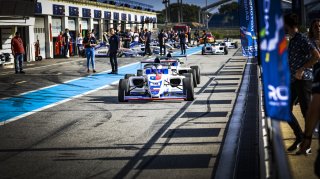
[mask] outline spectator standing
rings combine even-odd
[[[205,30],[203,30],[202,37],[204,45],[205,44],[207,43],[207,34]]]
[[[83,43],[83,36],[82,38],[81,33],[78,33],[77,40],[76,38],[78,52],[79,58],[81,55],[81,50],[80,49]]]
[[[96,72],[95,67],[95,47],[97,42],[96,41],[95,37],[91,36],[91,34],[89,31],[86,36],[83,40],[83,44],[85,48],[86,52],[87,62],[87,71],[89,74],[90,70],[90,62],[91,60],[92,69],[94,74]]]
[[[167,32],[168,40],[171,42],[173,40],[173,36],[171,31],[169,29]]]
[[[139,44],[139,34],[136,30],[133,35],[133,42],[131,46],[133,47]]]
[[[181,31],[179,35],[180,45],[181,51],[181,55],[185,55],[186,53],[186,46],[185,48],[186,44],[186,35],[184,31],[182,29],[182,33]]]
[[[142,27],[139,33],[139,43],[144,44],[145,42],[145,36],[144,38],[145,35],[143,30]]]
[[[11,46],[12,54],[14,57],[15,73],[18,74],[19,72],[23,74],[26,73],[23,70],[23,59],[25,52],[24,46],[23,45],[23,41],[20,36],[20,32],[16,32],[14,37],[12,38],[11,42]]]
[[[129,30],[129,35],[131,38],[131,43],[134,39],[134,31],[133,33],[132,29]]]
[[[120,39],[115,33],[114,29],[111,29],[110,32],[111,35],[109,39],[109,46],[110,44],[109,53],[110,61],[112,69],[112,71],[108,74],[118,74],[118,70],[117,55],[118,51],[120,48]]]
[[[105,43],[106,44],[110,43],[108,41],[109,38],[108,35],[109,37],[108,32],[104,32],[103,35],[103,40]]]
[[[318,54],[316,50],[307,37],[300,33],[298,29],[298,25],[297,16],[294,14],[289,14],[285,16],[285,27],[291,38],[289,42],[288,51],[289,64],[290,68],[291,78],[291,82],[290,86],[291,90],[291,114],[292,118],[290,122],[288,122],[294,133],[296,138],[295,141],[287,150],[291,152],[297,149],[299,143],[301,143],[303,138],[303,133],[299,124],[292,112],[294,101],[297,97],[299,103],[302,114],[305,120],[309,105],[311,96],[311,89],[312,81],[307,79],[302,79],[301,74],[304,72],[305,68],[309,68],[313,65],[311,63],[314,59],[318,60]],[[312,55],[310,58],[310,53]]]
[[[319,63],[320,57],[320,19],[316,19],[311,22],[310,30],[308,35],[311,42],[314,46],[316,50],[317,51],[312,51],[313,56],[314,56],[318,57],[310,60],[312,61],[302,67],[302,68],[311,67],[313,64],[313,73],[312,94],[311,103],[310,103],[306,118],[305,129],[304,138],[302,143],[297,154],[305,154],[309,153],[310,148],[312,139],[312,134],[320,118],[320,61]],[[317,169],[320,170],[320,168]]]
[[[188,41],[189,46],[191,43],[191,28],[190,28],[187,33]]]
[[[124,46],[124,48],[130,48],[131,37],[130,34],[129,30],[126,30],[126,31],[123,36]]]
[[[164,54],[165,56],[166,54],[166,49],[165,42],[166,38],[164,32],[164,31],[162,28],[158,36],[159,43],[160,49],[160,55],[164,55],[162,53],[162,50],[164,50]]]
[[[151,32],[146,29],[145,30],[145,54],[146,56],[147,52],[150,57],[152,55],[151,50],[150,44],[151,42]]]
[[[95,39],[96,35],[95,32],[96,34],[95,29],[92,29],[91,32],[91,37],[94,37]]]
[[[58,55],[63,56],[64,54],[64,41],[63,37],[64,33],[61,31],[57,38],[58,46],[60,49],[60,54]]]
[[[199,32],[197,29],[194,33],[194,39],[193,44],[194,46],[195,42],[197,42],[197,46],[199,46]]]
[[[67,58],[69,57],[69,53],[68,55],[69,50],[69,46],[70,38],[69,29],[65,29],[65,33],[63,35],[64,52],[64,57]]]

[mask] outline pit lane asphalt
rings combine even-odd
[[[175,101],[117,103],[117,84],[112,86],[31,115],[19,120],[0,127],[0,175],[4,177],[23,178],[125,178],[211,178],[214,173],[214,169],[226,126],[229,119],[241,80],[245,61],[241,60],[230,60],[234,54],[235,50],[230,50],[228,55],[210,55],[202,56],[197,54],[188,58],[189,65],[198,63],[202,72],[202,82],[195,90],[197,99],[193,102]],[[51,72],[63,73],[67,70],[71,72],[84,73],[85,69],[81,63],[76,64],[73,68],[63,65],[53,68]],[[215,79],[218,69],[225,73],[219,77],[221,81]],[[104,68],[109,65],[101,65],[98,60],[97,67]],[[59,82],[63,82],[60,78],[56,78]]]

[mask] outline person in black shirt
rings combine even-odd
[[[162,28],[158,36],[159,43],[160,49],[160,55],[162,55],[162,49],[164,49],[164,55],[166,55],[166,48],[165,43],[166,37],[163,29]]]
[[[203,43],[206,44],[207,42],[207,34],[205,30],[203,30],[202,39],[203,39]]]
[[[86,36],[83,40],[83,44],[85,48],[86,52],[87,62],[87,70],[88,74],[90,72],[89,68],[90,64],[90,60],[91,58],[91,63],[94,74],[96,72],[95,67],[95,60],[94,62],[95,56],[95,51],[96,41],[95,37],[91,36],[91,33],[89,32],[87,32]]]
[[[118,51],[120,48],[120,39],[115,33],[114,29],[111,29],[110,32],[111,35],[109,39],[109,45],[110,45],[109,50],[110,64],[111,62],[112,71],[108,74],[118,74],[118,70],[117,55]]]
[[[64,51],[64,57],[67,58],[68,58],[69,54],[68,56],[69,46],[69,40],[70,36],[69,33],[69,29],[65,29],[65,33],[63,35]]]
[[[186,42],[186,35],[184,31],[182,30],[179,35],[180,45],[181,51],[181,55],[186,54],[186,46],[185,48]]]
[[[152,56],[150,44],[151,42],[151,32],[146,29],[145,30],[145,54],[144,54],[145,56],[148,52],[149,57],[151,54]]]
[[[310,148],[312,140],[312,136],[314,129],[319,121],[320,117],[320,60],[320,19],[316,19],[312,21],[308,35],[309,38],[314,47],[317,49],[318,53],[318,62],[313,65],[313,71],[312,92],[312,97],[307,114],[305,125],[305,129],[304,138],[302,143],[297,154],[306,154]]]
[[[194,33],[194,37],[193,46],[195,42],[197,42],[197,46],[199,46],[199,32],[197,29]]]
[[[188,37],[188,43],[190,46],[191,42],[191,31],[190,33],[191,29],[191,27],[187,33]]]
[[[124,45],[122,46],[125,48],[130,48],[131,37],[129,33],[129,29],[128,31],[127,29],[123,36]]]
[[[139,33],[139,43],[143,44],[145,42],[145,38],[144,35],[145,37],[144,32],[142,28],[141,29]]]
[[[290,86],[291,92],[291,111],[292,111],[295,99],[297,98],[299,103],[302,114],[306,121],[306,117],[311,97],[311,92],[312,80],[302,79],[303,74],[305,69],[312,67],[315,60],[318,60],[319,56],[318,52],[315,48],[311,43],[309,39],[299,32],[298,27],[298,17],[294,14],[289,14],[284,17],[285,23],[285,28],[286,30],[292,38],[290,39],[288,47],[288,57],[290,69],[291,77],[291,82]],[[292,112],[291,113],[292,121],[288,122],[294,133],[296,137],[295,141],[287,150],[290,152],[294,151],[298,148],[298,144],[301,143],[304,135],[298,122]]]

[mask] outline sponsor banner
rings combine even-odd
[[[259,19],[258,22],[259,38],[260,56],[262,64],[263,72],[263,86],[265,97],[266,115],[273,119],[291,121],[290,96],[290,71],[288,63],[287,44],[285,36],[284,27],[284,23],[281,10],[281,1],[271,0],[259,0],[258,3],[257,10]]]
[[[55,37],[57,37],[60,33],[62,30],[62,22],[61,18],[52,18],[52,35]]]
[[[68,27],[70,31],[75,31],[76,30],[76,26],[75,21],[74,19],[68,19]]]
[[[239,0],[239,4],[240,24],[240,30],[242,50],[243,56],[252,57],[256,57],[258,52],[257,48],[258,46],[257,42],[256,29],[256,25],[255,18],[256,20],[255,13],[255,4],[254,0]]]
[[[82,26],[83,31],[84,30],[87,30],[88,28],[88,20],[84,19],[83,18],[80,22]]]

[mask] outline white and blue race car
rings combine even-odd
[[[118,89],[118,98],[119,102],[126,102],[130,100],[179,100],[194,101],[194,83],[192,73],[179,74],[175,72],[176,68],[172,68],[174,63],[176,63],[176,60],[161,60],[157,58],[153,61],[145,61],[141,62],[141,69],[137,70],[137,74],[127,74],[124,79],[120,79]]]
[[[209,43],[205,44],[202,48],[202,55],[211,54],[222,54],[226,55],[228,54],[228,50],[224,43],[214,43],[210,44]]]

